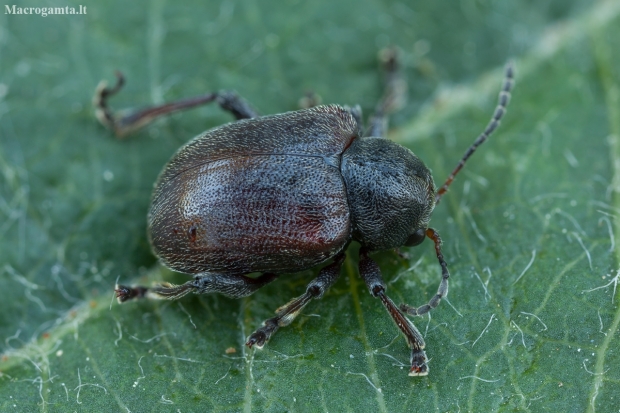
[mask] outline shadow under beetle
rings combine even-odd
[[[232,297],[248,296],[285,273],[296,273],[332,259],[308,285],[305,293],[277,309],[275,317],[269,319],[247,339],[246,345],[261,348],[279,328],[288,325],[312,299],[320,298],[336,281],[345,258],[345,250],[351,241],[360,242],[359,273],[373,296],[379,298],[393,320],[404,335],[411,350],[410,376],[428,375],[424,338],[405,315],[420,316],[435,308],[448,292],[449,271],[441,250],[439,233],[428,226],[432,211],[468,158],[498,126],[509,102],[514,72],[512,64],[507,65],[497,107],[488,126],[468,150],[440,189],[436,190],[430,171],[410,150],[386,139],[387,115],[398,107],[406,86],[400,74],[395,49],[385,49],[382,54],[386,72],[386,90],[364,132],[360,107],[329,105],[262,117],[244,100],[232,92],[221,91],[141,110],[122,117],[115,116],[107,104],[107,99],[122,88],[125,79],[119,72],[114,88],[107,88],[103,81],[97,89],[94,100],[98,119],[121,137],[161,116],[214,101],[238,120],[203,133],[179,149],[163,170],[156,183],[148,216],[148,236],[153,249],[163,264],[175,271],[194,275],[193,279],[181,285],[163,284],[154,288],[115,286],[119,302],[142,297],[177,299],[191,292],[198,294],[216,292]],[[437,292],[428,303],[416,308],[405,304],[398,306],[389,298],[378,266],[369,256],[370,252],[420,244],[427,237],[433,241],[442,276]],[[262,273],[257,278],[247,277],[252,273]]]

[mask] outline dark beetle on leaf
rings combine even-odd
[[[121,137],[161,116],[214,101],[238,120],[205,132],[181,148],[162,171],[156,184],[148,217],[148,235],[154,252],[166,266],[176,271],[194,275],[193,279],[182,285],[164,284],[153,288],[116,286],[116,294],[120,302],[142,297],[177,299],[188,293],[221,293],[231,297],[245,297],[276,279],[279,274],[298,272],[331,260],[308,285],[305,293],[279,308],[274,316],[248,337],[246,345],[261,348],[280,327],[288,325],[312,299],[319,298],[335,283],[345,258],[345,250],[352,240],[360,243],[359,273],[374,297],[378,297],[406,339],[411,351],[410,376],[428,375],[424,339],[406,315],[422,315],[435,308],[448,292],[448,268],[441,251],[439,233],[428,226],[432,211],[468,158],[499,124],[509,101],[513,80],[513,66],[508,64],[497,108],[487,128],[467,151],[442,187],[437,192],[429,169],[409,150],[386,139],[387,115],[398,107],[406,86],[399,74],[395,50],[389,49],[382,53],[387,75],[386,91],[370,120],[368,129],[364,131],[360,107],[321,106],[270,116],[261,116],[245,101],[232,92],[218,92],[145,109],[123,117],[114,116],[106,100],[121,89],[125,79],[117,72],[117,85],[108,89],[103,81],[97,89],[94,102],[99,120]],[[438,290],[428,303],[416,308],[405,304],[396,306],[388,296],[378,265],[369,257],[370,252],[420,244],[427,237],[433,240],[442,275]],[[261,273],[256,277],[247,277],[252,273]]]

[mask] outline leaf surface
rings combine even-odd
[[[88,14],[55,16],[0,14],[0,274],[4,296],[0,303],[0,335],[3,345],[0,366],[0,411],[179,411],[406,412],[449,411],[615,411],[620,388],[618,261],[620,154],[620,8],[615,1],[529,2],[441,1],[410,5],[396,1],[171,3],[155,0],[148,3],[84,2]],[[170,117],[122,142],[96,124],[89,101],[97,82],[121,68],[129,82],[112,104],[119,108],[151,104],[221,89],[235,89],[265,114],[296,109],[298,99],[309,89],[319,94],[325,103],[360,104],[368,116],[382,91],[376,52],[391,43],[400,46],[411,99],[393,118],[390,138],[412,149],[431,168],[439,186],[489,120],[501,82],[502,67],[509,57],[516,57],[517,80],[510,108],[499,129],[471,160],[434,212],[431,225],[440,232],[452,276],[449,298],[428,316],[414,319],[426,340],[431,374],[422,378],[407,377],[409,351],[379,301],[373,298],[356,272],[357,252],[353,245],[339,282],[259,352],[244,347],[245,338],[278,307],[303,291],[318,269],[284,277],[248,298],[234,301],[221,296],[193,296],[177,302],[143,301],[120,306],[111,301],[115,280],[145,284],[161,280],[181,283],[188,278],[161,268],[151,254],[144,230],[152,185],[163,165],[184,142],[204,130],[232,120],[214,105]],[[438,287],[441,272],[428,240],[403,259],[391,251],[375,254],[394,301],[418,306],[430,300]]]

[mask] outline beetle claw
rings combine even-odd
[[[267,336],[264,332],[260,331],[257,331],[251,335],[246,343],[246,344],[250,349],[254,346],[259,349],[263,348],[267,340]]]

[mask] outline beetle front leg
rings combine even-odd
[[[290,301],[276,310],[276,316],[263,322],[263,326],[250,335],[246,343],[250,348],[254,346],[261,348],[279,328],[289,325],[312,299],[320,299],[324,294],[335,282],[339,276],[342,265],[346,256],[342,253],[335,258],[333,263],[321,269],[318,276],[307,286],[306,293]]]
[[[215,293],[220,293],[233,298],[239,298],[248,296],[269,283],[275,280],[278,276],[272,273],[265,273],[256,278],[252,278],[241,275],[234,275],[207,273],[195,275],[193,280],[187,282],[181,285],[177,285],[166,283],[156,287],[150,288],[138,286],[130,287],[121,285],[117,285],[115,290],[117,298],[120,303],[136,298],[173,299],[177,299],[182,297],[191,292],[196,294]]]
[[[409,376],[424,376],[428,374],[427,358],[424,351],[425,345],[424,339],[418,330],[414,325],[398,308],[394,303],[386,294],[386,286],[383,281],[379,267],[368,255],[368,251],[363,248],[360,252],[359,271],[361,276],[365,282],[372,295],[379,298],[393,320],[404,335],[411,350],[411,366]]]
[[[413,307],[406,304],[401,304],[400,307],[401,311],[414,316],[419,316],[424,314],[437,307],[442,298],[446,297],[448,293],[448,280],[450,276],[446,262],[441,251],[441,240],[438,233],[433,228],[428,228],[425,235],[433,240],[437,257],[442,269],[442,279],[437,292],[428,303],[419,307]]]
[[[122,137],[150,123],[156,119],[176,112],[207,104],[216,101],[221,108],[233,114],[237,120],[242,119],[258,117],[257,111],[246,101],[234,92],[228,91],[211,92],[203,95],[145,108],[122,116],[116,115],[108,105],[108,99],[120,91],[124,85],[125,79],[121,72],[116,72],[117,82],[112,88],[107,87],[107,82],[101,81],[97,87],[93,99],[96,117],[105,126],[113,131],[118,137]]]

